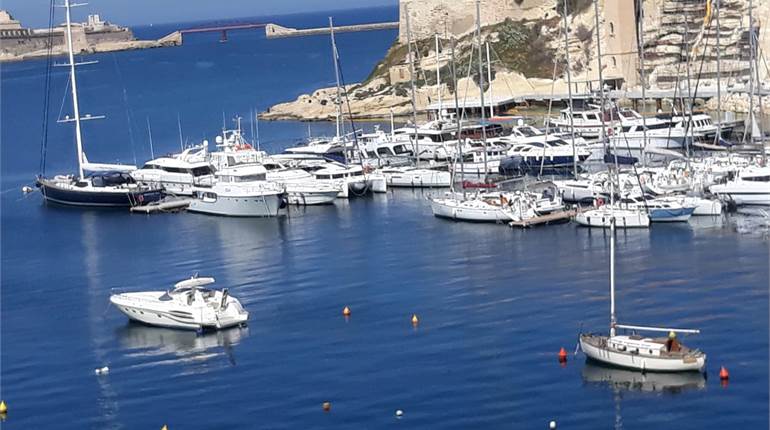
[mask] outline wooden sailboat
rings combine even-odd
[[[74,122],[77,148],[78,175],[57,175],[51,178],[40,176],[36,177],[36,185],[46,201],[60,204],[93,207],[125,207],[141,205],[159,200],[162,196],[161,189],[150,187],[139,183],[126,172],[126,166],[89,163],[84,154],[81,129],[81,120],[97,119],[102,117],[88,115],[81,117],[79,109],[77,84],[72,36],[70,9],[72,5],[70,0],[64,0],[66,15],[66,26],[70,83],[74,118],[67,117],[59,122]],[[88,169],[95,173],[84,175]]]
[[[689,348],[678,341],[677,333],[696,334],[700,330],[654,327],[618,324],[615,311],[615,218],[613,213],[609,218],[610,226],[610,324],[609,335],[590,333],[580,333],[579,338],[580,348],[589,359],[609,365],[643,371],[664,372],[704,371],[707,356],[702,351]],[[659,338],[641,336],[634,333],[639,332],[669,332],[669,337]],[[617,334],[618,329],[629,330],[632,334]],[[610,212],[614,205],[609,204]]]

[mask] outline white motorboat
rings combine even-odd
[[[216,290],[206,287],[216,282],[212,277],[194,277],[175,283],[173,290],[167,291],[124,292],[111,295],[109,300],[119,310],[132,320],[155,326],[201,331],[209,329],[222,329],[246,324],[249,315],[238,300],[230,295],[228,289]]]
[[[450,187],[452,179],[450,172],[429,169],[410,167],[386,167],[378,170],[386,179],[388,186],[393,187],[420,188],[433,188]]]
[[[277,216],[280,209],[286,205],[285,188],[281,185],[266,181],[266,169],[260,165],[248,165],[244,166],[223,169],[217,172],[214,185],[210,188],[196,190],[194,198],[188,207],[188,211],[215,215],[245,217],[268,217]]]
[[[495,144],[490,141],[486,145],[480,141],[467,141],[462,155],[462,159],[451,165],[453,170],[456,175],[462,175],[463,179],[473,177],[486,177],[487,175],[497,173],[499,169],[501,160],[506,157],[506,149],[503,145]]]
[[[610,228],[610,259],[609,263],[610,279],[610,324],[609,335],[603,335],[592,333],[581,333],[579,337],[579,345],[584,354],[590,359],[609,365],[643,371],[662,372],[702,371],[705,367],[706,355],[701,351],[688,348],[678,341],[676,333],[698,333],[698,330],[650,327],[617,324],[615,306],[615,225],[617,219],[614,215],[612,202],[609,206]],[[669,332],[668,338],[652,338],[634,334],[622,335],[617,334],[618,329],[634,331],[658,331]]]
[[[596,208],[578,212],[573,219],[580,225],[590,227],[610,228],[611,220],[615,219],[617,227],[624,228],[647,228],[650,224],[650,218],[644,210],[632,209],[612,208],[612,205],[604,205]]]
[[[338,193],[337,197],[342,198],[349,198],[351,193],[355,196],[364,195],[369,191],[370,184],[367,181],[367,177],[364,173],[363,168],[359,165],[352,165],[346,166],[343,164],[335,162],[327,162],[310,169],[310,171],[318,182],[326,184],[333,187],[342,185]],[[378,187],[383,186],[378,183]]]
[[[604,114],[599,106],[590,104],[583,109],[578,108],[572,109],[568,108],[561,110],[558,118],[550,120],[552,126],[556,127],[561,131],[570,132],[573,127],[576,135],[586,138],[597,138],[601,136],[603,130],[607,130],[613,127],[614,123],[607,118],[602,118]]]
[[[208,142],[204,141],[201,145],[190,147],[180,153],[157,158],[149,161],[141,168],[132,172],[131,175],[138,181],[163,187],[169,193],[188,196],[192,195],[196,187],[210,186],[213,181],[213,171],[207,159],[207,148]]]
[[[658,198],[650,196],[643,196],[638,194],[621,198],[618,205],[622,208],[641,211],[647,213],[651,222],[687,222],[692,215],[695,209],[695,205],[690,205],[681,198],[674,197]]]
[[[718,196],[722,199],[733,203],[739,206],[746,205],[770,205],[770,166],[763,167],[752,167],[746,168],[740,171],[737,177],[722,184],[712,185],[709,189],[712,193]]]

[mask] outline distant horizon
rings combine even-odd
[[[219,10],[213,12],[207,8],[211,4],[197,0],[172,0],[165,2],[167,7],[171,3],[183,3],[189,15],[172,17],[165,13],[156,14],[157,19],[153,20],[152,15],[142,14],[141,19],[133,16],[136,10],[141,10],[141,6],[135,5],[129,10],[124,10],[125,4],[106,1],[100,5],[101,1],[95,0],[86,8],[73,8],[73,22],[83,22],[88,14],[99,14],[104,20],[118,25],[136,27],[218,21],[226,21],[252,18],[285,16],[309,13],[331,12],[364,9],[398,7],[398,0],[339,0],[331,7],[320,0],[290,0],[282,2],[278,0],[263,0],[257,7],[249,0],[232,0],[226,4],[230,7],[223,12]],[[48,28],[47,12],[49,0],[4,0],[1,8],[6,11],[25,28]],[[63,12],[57,11],[54,21],[54,26],[64,21]],[[154,0],[137,0],[133,3],[152,2]],[[98,7],[109,5],[119,8]],[[154,10],[151,6],[143,10]],[[322,7],[312,7],[313,3]],[[200,8],[195,8],[197,2]]]

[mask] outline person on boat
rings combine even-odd
[[[666,343],[666,347],[668,352],[678,352],[681,350],[681,346],[679,342],[676,337],[676,333],[674,331],[670,331],[668,337],[668,339]]]

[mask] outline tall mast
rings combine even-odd
[[[714,137],[714,144],[717,144],[722,136],[722,45],[720,44],[721,28],[719,25],[719,18],[720,0],[716,0],[717,30],[717,133]]]
[[[759,35],[754,33],[753,26],[750,33],[754,39],[754,69],[757,85],[757,93],[759,114],[760,122],[764,115],[762,97],[762,92],[763,88],[761,82],[759,72],[760,59],[759,46]],[[764,132],[760,128],[761,122],[755,126],[752,124],[752,132],[755,128],[759,131],[760,145],[761,143],[760,151],[763,166],[767,164],[767,157],[766,153]],[[750,0],[750,7],[752,10],[750,15],[753,20],[753,5]],[[754,117],[754,122],[756,122],[756,117]]]
[[[493,92],[491,71],[492,71],[491,65],[490,48],[488,40],[485,44],[486,46],[487,68],[487,81],[489,82],[490,102],[489,110],[490,118],[494,118],[494,97]]]
[[[751,129],[753,129],[755,120],[754,115],[754,79],[755,55],[753,31],[754,26],[753,13],[753,4],[752,0],[749,0],[749,46],[750,52],[749,85],[749,101],[748,120],[751,121],[751,128],[746,125],[743,140],[745,142],[747,136]]]
[[[75,123],[78,164],[78,174],[81,181],[84,177],[83,162],[83,149],[81,125],[81,120],[79,108],[77,84],[75,67],[74,52],[72,37],[71,14],[70,10],[71,8],[70,0],[64,0],[64,5],[66,13],[66,23],[67,37],[68,55],[70,70],[70,82],[72,98],[73,111]]]
[[[570,59],[569,52],[568,23],[567,14],[568,16],[567,1],[564,1],[563,10],[564,37],[565,43],[565,56],[568,88],[569,108],[569,115],[571,134],[571,143],[573,155],[573,174],[576,179],[578,177],[577,168],[577,158],[575,140],[575,132],[573,114],[574,105],[573,104],[571,81]]]
[[[455,40],[453,36],[452,40],[451,51],[451,69],[454,92],[455,111],[457,126],[457,134],[456,138],[458,147],[459,158],[460,162],[461,180],[462,181],[464,177],[464,163],[462,147],[463,147],[463,141],[461,136],[462,124],[462,115],[460,114],[459,101],[459,90],[457,82],[455,56]],[[463,196],[465,199],[465,187],[463,187]],[[451,184],[454,188],[454,179]]]
[[[616,222],[614,214],[614,179],[610,176],[611,191],[610,202],[610,336],[615,336],[616,315],[615,312],[615,222]]]
[[[340,140],[341,132],[341,100],[340,77],[338,61],[338,54],[336,44],[332,17],[329,17],[329,24],[333,58],[336,83],[336,105],[337,109],[336,116],[336,136],[338,141]],[[347,153],[347,148],[343,147],[343,152]]]
[[[644,37],[644,11],[643,0],[639,0],[637,4],[638,6],[638,13],[637,17],[638,23],[638,41],[639,49],[640,69],[642,100],[642,112],[643,138],[642,163],[646,167],[646,148],[648,143],[646,121],[646,116],[643,114],[646,107],[646,83],[645,60]]]
[[[418,169],[419,168],[420,160],[419,143],[419,139],[417,125],[417,111],[415,89],[415,83],[414,79],[415,71],[412,46],[409,14],[408,5],[404,5],[404,7],[406,18],[407,36],[408,48],[408,56],[410,68],[411,96],[411,100],[413,111],[414,142],[415,146],[415,157],[416,155],[415,164]]]
[[[436,75],[438,98],[438,102],[439,108],[438,113],[438,118],[436,119],[441,119],[442,105],[442,100],[441,81],[440,74],[439,51],[439,37],[437,32],[435,35],[435,51],[436,71]]]
[[[476,0],[476,29],[477,41],[479,49],[479,61],[478,66],[480,97],[480,105],[482,129],[483,154],[484,166],[484,182],[486,182],[488,170],[487,155],[486,117],[485,110],[484,88],[483,61],[481,35],[480,28],[481,30],[480,15],[480,0]]]
[[[596,37],[597,49],[597,57],[598,75],[600,90],[601,115],[602,133],[602,140],[606,139],[606,129],[604,117],[605,101],[606,103],[603,79],[602,58],[600,30],[600,24],[598,6],[597,0],[593,0],[595,16]]]

